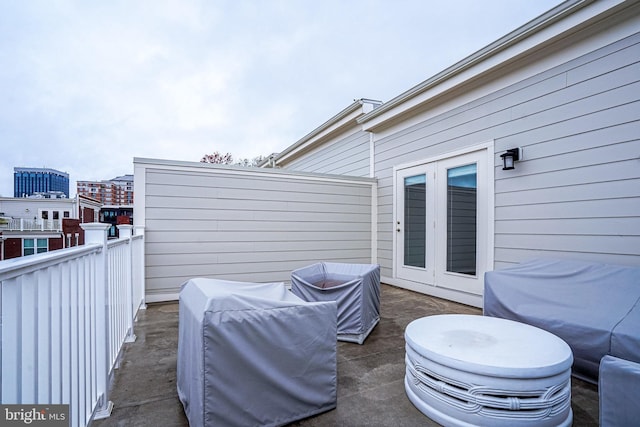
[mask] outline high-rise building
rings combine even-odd
[[[133,184],[133,175],[123,175],[110,180],[96,181],[77,181],[77,194],[92,198],[99,201],[104,205],[117,206],[132,206],[134,193]]]
[[[67,173],[52,169],[46,168],[36,168],[14,167],[14,197],[25,197],[40,193],[45,195],[49,193],[57,193],[62,192],[68,199],[69,195],[69,176]]]

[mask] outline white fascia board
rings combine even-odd
[[[377,101],[363,98],[356,100],[347,107],[289,147],[284,150],[276,156],[275,161],[276,165],[290,161],[302,153],[325,142],[337,133],[342,131],[351,126],[357,125],[356,119],[372,111],[377,107],[382,104],[381,101]]]
[[[101,202],[95,199],[93,199],[87,196],[81,195],[77,195],[78,202],[80,207],[88,207],[100,209],[102,206]]]
[[[224,165],[196,162],[140,158],[134,158],[134,169],[137,183],[139,175],[141,180],[146,176],[146,170],[169,170],[191,172],[199,170],[214,174],[247,176],[254,177],[258,179],[267,177],[322,181],[327,181],[341,183],[350,183],[372,185],[377,181],[373,178],[328,174],[294,171],[282,169],[278,169]],[[134,210],[136,214],[134,217],[134,225],[143,225],[143,223],[137,224],[136,219],[139,215],[138,208],[143,208],[143,205],[137,205],[140,198],[136,196],[134,199]]]
[[[611,14],[624,7],[632,5],[636,0],[569,0],[466,58],[384,104],[356,120],[363,125],[363,130],[376,132],[389,126],[401,119],[405,115],[436,98],[454,90],[464,84],[504,67],[517,59],[541,49],[550,43],[573,34],[589,24]]]
[[[144,161],[137,162],[138,159],[134,158],[134,183],[135,193],[133,209],[134,207],[134,213],[133,223],[134,227],[146,227],[146,167]]]

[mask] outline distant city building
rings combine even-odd
[[[133,206],[131,205],[124,206],[108,205],[101,208],[99,212],[99,222],[111,224],[111,226],[108,230],[108,238],[118,238],[119,236],[118,225],[133,225]]]
[[[26,197],[31,196],[37,193],[43,195],[44,198],[57,198],[50,195],[55,194],[63,193],[67,199],[69,196],[69,174],[54,169],[40,168],[14,167],[14,197]],[[49,197],[45,196],[49,193]]]
[[[103,205],[120,206],[126,206],[133,205],[134,190],[133,185],[133,175],[123,175],[110,180],[96,181],[77,181],[77,194],[85,196],[100,201]]]
[[[99,213],[102,206],[99,202],[83,196],[77,196],[73,199],[65,198],[28,197],[12,198],[6,198],[0,197],[0,261],[84,244],[84,231],[80,228],[80,223],[97,222],[99,218]]]

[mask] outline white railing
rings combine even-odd
[[[110,380],[124,342],[134,339],[133,329],[134,319],[138,309],[144,306],[144,234],[131,236],[131,226],[120,226],[120,239],[107,242],[107,224],[92,223],[80,225],[85,229],[85,245],[0,262],[0,339],[1,378],[0,401],[4,404],[70,404],[70,426],[87,426],[91,420],[108,416],[113,406],[108,398]]]
[[[110,333],[109,362],[112,369],[116,367],[120,350],[125,342],[131,342],[135,340],[133,332],[133,324],[137,310],[143,303],[143,282],[144,254],[143,250],[144,244],[143,235],[132,236],[132,226],[128,225],[118,225],[120,239],[112,240],[107,242],[108,251],[109,279],[108,283],[109,295],[109,307],[111,311],[109,329]],[[134,281],[134,272],[138,273],[135,277]]]
[[[12,218],[0,223],[0,229],[14,231],[62,231],[62,220],[33,220],[21,218]]]

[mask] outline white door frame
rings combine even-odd
[[[495,198],[494,193],[495,189],[494,178],[495,162],[494,141],[490,140],[484,143],[436,156],[393,167],[393,278],[401,284],[405,280],[410,288],[415,288],[414,284],[437,286],[438,279],[442,280],[443,273],[455,277],[455,273],[442,272],[443,256],[434,255],[438,258],[434,261],[438,266],[433,278],[428,272],[422,275],[422,279],[418,279],[418,273],[412,277],[404,272],[400,273],[402,251],[398,250],[398,229],[397,219],[405,213],[400,211],[398,190],[400,183],[398,177],[410,176],[421,167],[439,162],[448,163],[466,155],[486,150],[486,163],[479,165],[478,180],[478,187],[482,187],[486,195],[481,202],[486,204],[484,209],[480,208],[483,212],[479,214],[478,221],[485,225],[484,237],[477,242],[478,258],[478,269],[476,274],[479,278],[479,284],[473,287],[473,294],[483,294],[483,275],[484,271],[492,270],[494,262],[494,228]],[[447,288],[454,292],[466,292],[464,288],[455,286]],[[441,191],[435,197],[442,198]]]
[[[394,277],[433,285],[435,278],[435,268],[436,256],[433,245],[425,245],[425,267],[415,267],[405,265],[405,252],[404,241],[399,241],[400,236],[406,236],[407,224],[402,219],[405,210],[403,197],[404,193],[405,178],[423,175],[425,176],[425,185],[428,190],[425,195],[425,236],[427,240],[435,238],[434,218],[436,213],[435,209],[436,195],[432,189],[435,173],[434,164],[422,164],[405,168],[399,168],[394,175],[395,184],[394,189],[394,204],[397,209],[398,216],[394,215]]]

